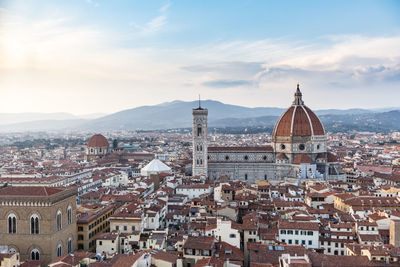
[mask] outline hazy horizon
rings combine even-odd
[[[5,112],[0,112],[0,114],[14,115],[23,114],[68,114],[74,116],[83,118],[83,117],[87,116],[100,117],[109,115],[123,111],[142,107],[147,106],[157,106],[178,101],[187,103],[192,102],[196,103],[199,100],[188,100],[188,101],[176,99],[177,100],[168,101],[160,103],[157,103],[153,105],[145,105],[139,106],[118,110],[112,113],[96,112],[80,114],[75,113],[66,111],[46,112],[9,112],[11,113]],[[398,107],[392,107],[386,106],[388,107],[366,108],[355,107],[345,108],[330,108],[314,109],[311,107],[314,111],[325,110],[342,110],[359,109],[375,111],[386,110],[400,110],[400,106]],[[227,105],[232,105],[244,107],[249,108],[271,108],[284,109],[290,107],[291,102],[284,106],[255,106],[253,107],[228,103],[221,101],[213,99],[202,99],[201,102],[210,101],[217,101]],[[202,107],[207,108],[207,105]],[[304,104],[308,107],[307,103]]]
[[[155,105],[176,100],[195,101],[200,93],[202,98],[215,100],[229,104],[250,107],[288,107],[291,103],[296,84],[300,83],[306,105],[313,109],[346,109],[355,108],[372,109],[397,107],[400,94],[400,3],[396,1],[279,1],[275,2],[253,1],[111,1],[92,0],[50,1],[5,0],[0,2],[0,83],[2,103],[0,113],[14,113],[35,112],[50,113],[67,112],[78,116],[95,113],[108,114],[145,105]]]

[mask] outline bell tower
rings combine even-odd
[[[207,123],[208,111],[207,109],[201,107],[200,98],[199,99],[199,104],[198,108],[192,109],[192,122],[193,152],[193,159],[192,172],[193,176],[202,175],[208,176],[208,169],[207,160],[208,152],[207,154],[208,140],[207,141],[208,133],[208,127]]]

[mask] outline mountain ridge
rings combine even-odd
[[[66,117],[66,119],[60,120],[48,119],[36,120],[0,125],[0,131],[4,132],[30,130],[30,131],[63,130],[94,131],[125,130],[157,130],[177,128],[191,128],[191,109],[195,108],[199,105],[199,101],[189,101],[173,100],[175,101],[166,102],[155,105],[142,106],[123,110],[94,119],[78,117],[68,113],[55,113]],[[273,126],[277,118],[288,108],[270,107],[247,107],[222,103],[223,102],[212,100],[202,100],[200,105],[209,109],[209,123],[210,127],[234,127],[257,126]],[[378,114],[388,113],[392,111],[382,112],[366,109],[354,108],[345,110],[339,109],[323,109],[314,111],[321,119],[323,123],[332,124],[332,129],[335,129],[341,125],[346,125],[346,128],[351,128],[352,123],[357,128],[361,128],[357,119],[360,116],[365,122],[374,121],[379,124],[376,120]],[[397,116],[400,117],[398,113],[385,114],[393,119],[388,119],[384,115],[382,118],[388,126],[377,127],[388,131],[388,127],[396,127],[389,120],[397,121]],[[335,120],[340,124],[335,128],[333,127]]]

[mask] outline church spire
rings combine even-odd
[[[293,102],[293,105],[304,105],[304,101],[302,99],[302,94],[299,87],[299,82],[297,85],[297,89],[295,94],[294,95],[295,98]]]
[[[201,109],[201,104],[200,93],[199,96],[199,109]]]

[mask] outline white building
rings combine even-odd
[[[198,198],[202,195],[205,194],[206,194],[210,195],[212,191],[212,187],[208,184],[191,184],[189,185],[181,185],[179,186],[175,189],[176,193],[176,194],[189,196],[188,197],[189,199]]]
[[[240,249],[240,244],[241,242],[239,228],[235,228],[235,223],[229,220],[222,220],[221,218],[217,218],[217,222],[216,225],[212,225],[206,228],[206,230],[205,234],[208,236],[214,236],[216,240],[225,242]]]
[[[317,222],[311,222],[289,221],[281,221],[278,226],[279,232],[279,236],[278,240],[285,243],[289,245],[301,245],[307,248],[315,249],[319,248],[319,226]]]
[[[117,174],[111,175],[113,176],[108,177],[103,180],[102,187],[112,187],[127,186],[129,182],[128,174],[125,172],[122,171]]]

